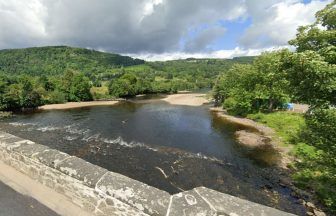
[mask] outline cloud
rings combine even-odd
[[[186,39],[184,46],[184,50],[187,52],[194,53],[192,52],[208,51],[212,50],[211,44],[214,41],[218,38],[224,35],[225,31],[224,27],[217,26],[213,27],[212,27],[200,30],[201,31],[194,33],[197,35]]]
[[[262,52],[273,51],[288,48],[286,49],[291,49],[293,48],[287,45],[285,46],[277,46],[265,48],[257,49],[245,49],[238,47],[234,49],[228,50],[220,50],[208,52],[188,53],[190,52],[171,52],[156,54],[151,53],[129,54],[125,54],[136,58],[138,58],[143,59],[149,61],[159,61],[174,60],[190,58],[220,58],[218,59],[225,58],[230,59],[234,57],[243,56],[255,56],[261,54]]]
[[[315,13],[326,5],[329,1],[311,1],[310,3],[306,4],[296,0],[287,0],[281,1],[271,0],[266,4],[261,4],[265,1],[259,0],[255,1],[247,1],[247,11],[252,18],[252,24],[246,31],[243,36],[239,39],[239,43],[242,47],[249,48],[260,48],[277,45],[286,45],[289,40],[294,38],[298,27],[312,23],[315,19]]]
[[[297,0],[266,0],[157,0],[62,0],[0,0],[0,49],[50,45],[66,45],[92,48],[111,52],[128,53],[139,55],[143,53],[160,54],[174,53],[195,54],[199,53],[206,54],[219,52],[214,43],[224,36],[231,29],[225,29],[217,23],[223,20],[229,21],[242,20],[252,18],[252,23],[241,37],[237,39],[242,55],[250,52],[247,50],[255,50],[266,49],[270,47],[286,45],[287,40],[293,37],[298,26],[311,22],[314,18],[314,13],[325,5],[326,1],[313,0],[309,4],[304,4]],[[196,29],[195,33],[190,36],[190,31]],[[238,53],[232,49],[231,53]],[[201,29],[200,26],[207,26]]]
[[[0,48],[19,47],[28,45],[34,43],[34,41],[44,37],[46,33],[45,30],[43,21],[46,16],[46,9],[40,1],[36,0],[27,1],[23,0],[12,1],[0,0]]]

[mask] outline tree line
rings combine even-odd
[[[50,77],[44,76],[36,77],[32,77],[25,75],[11,77],[3,75],[0,76],[0,110],[12,111],[31,108],[36,108],[41,105],[52,103],[61,103],[69,101],[88,101],[93,99],[90,91],[91,85],[90,80],[81,73],[75,73],[71,71],[66,71],[64,74],[58,77]]]

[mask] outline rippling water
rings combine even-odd
[[[46,111],[27,114],[19,114],[8,120],[0,121],[0,129],[85,159],[86,160],[115,172],[123,174],[172,193],[191,189],[198,186],[204,186],[270,206],[302,215],[304,211],[302,206],[296,203],[296,199],[290,196],[291,189],[279,186],[279,170],[272,166],[278,159],[278,154],[272,149],[258,149],[252,150],[241,147],[234,140],[233,133],[242,127],[224,121],[214,113],[210,112],[207,106],[198,107],[176,106],[161,102],[146,103],[125,102],[114,106],[104,106],[65,110]]]

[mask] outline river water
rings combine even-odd
[[[154,100],[147,103],[123,102],[113,106],[101,106],[64,110],[42,111],[31,113],[17,114],[12,118],[0,121],[0,129],[16,135],[79,157],[112,171],[117,172],[167,191],[172,194],[199,186],[203,186],[256,202],[300,215],[304,214],[304,209],[291,194],[291,189],[279,184],[281,170],[273,166],[279,158],[277,152],[272,149],[247,149],[239,145],[234,138],[234,132],[243,128],[237,125],[227,122],[209,110],[208,106],[195,107],[171,105],[161,101]]]

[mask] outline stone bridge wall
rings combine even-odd
[[[193,215],[228,215],[232,216],[241,215],[254,215],[258,216],[263,215],[292,215],[284,212],[212,190],[207,188],[201,187],[185,192],[172,195],[166,192],[119,174],[111,172],[105,169],[87,162],[81,159],[30,141],[22,139],[8,133],[0,132],[0,160],[39,182],[68,197],[71,201],[94,215],[163,215],[168,216]]]

